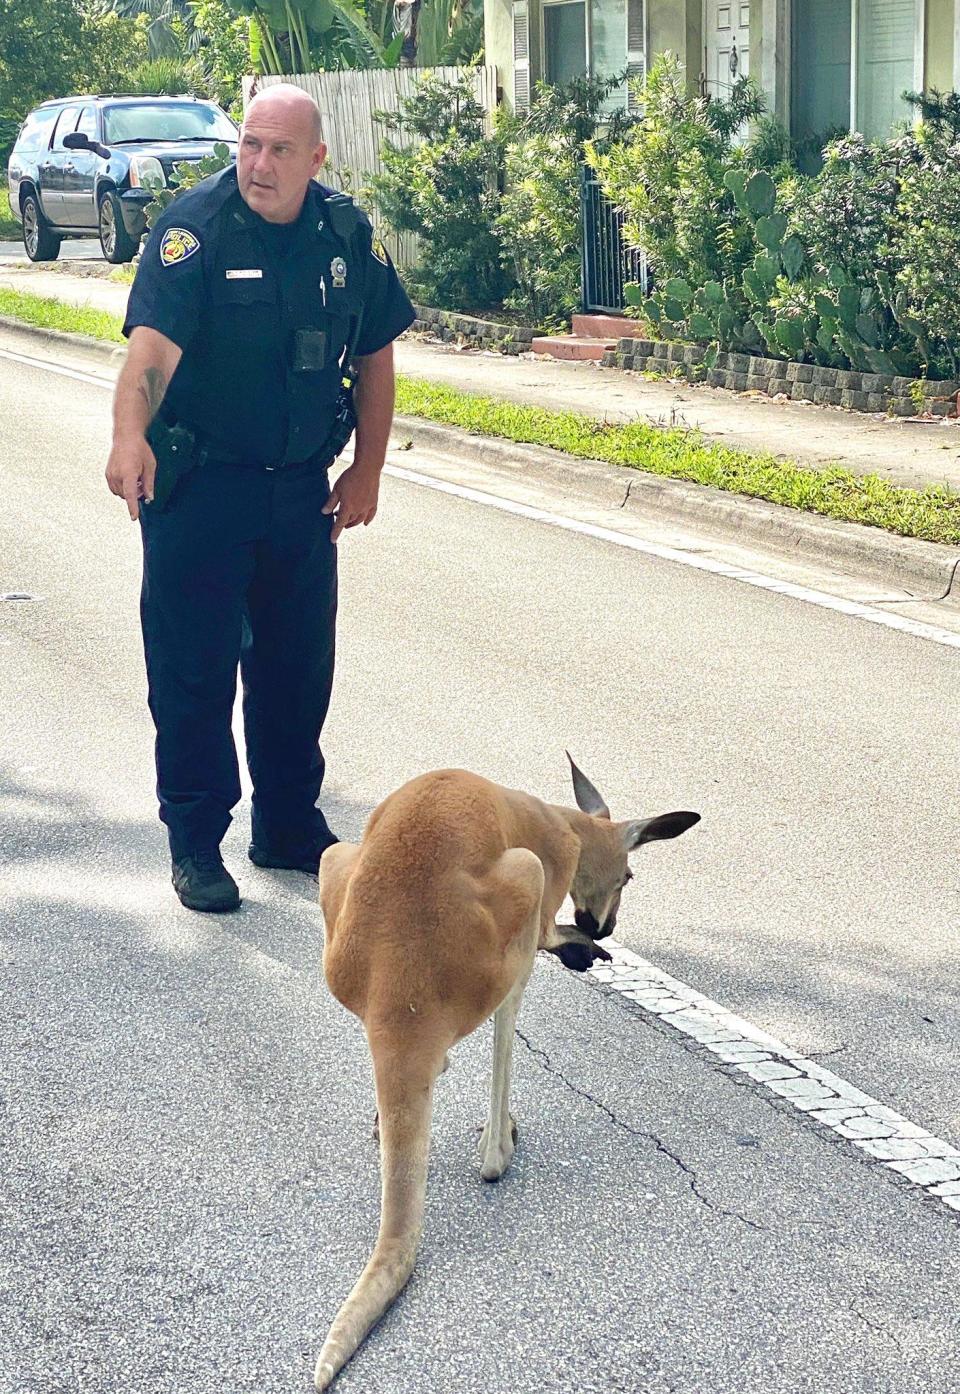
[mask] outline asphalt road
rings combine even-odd
[[[213,921],[182,910],[173,898],[151,791],[150,734],[136,616],[138,534],[101,482],[110,426],[105,390],[3,359],[0,377],[0,587],[35,599],[0,602],[0,973],[0,1392],[305,1391],[320,1338],[371,1246],[379,1206],[371,1088],[359,1029],[329,997],[317,971],[322,931],[310,881],[247,865],[245,802],[224,846],[246,898],[239,915]],[[642,850],[617,931],[626,944],[755,1022],[956,1145],[959,1141],[956,651],[391,478],[375,526],[341,543],[342,618],[338,679],[326,740],[330,822],[350,838],[385,792],[424,768],[460,764],[555,801],[569,801],[563,749],[569,747],[620,817],[697,807],[704,822],[680,841]],[[522,1011],[515,1089],[522,1138],[512,1173],[493,1189],[477,1180],[472,1148],[484,1108],[489,1032],[463,1043],[439,1088],[425,1240],[413,1284],[341,1378],[343,1391],[677,1391],[950,1391],[956,1386],[958,1223],[753,1087],[741,1085],[628,1003],[546,961],[535,974]]]
[[[102,253],[98,239],[94,238],[83,238],[71,239],[67,238],[62,242],[58,260],[103,260]],[[20,241],[0,241],[0,257],[16,257],[28,262],[21,239]]]

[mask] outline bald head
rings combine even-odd
[[[320,112],[314,99],[302,89],[291,84],[276,84],[268,87],[253,98],[246,111],[241,130],[237,162],[237,174],[240,193],[247,205],[267,221],[275,223],[290,223],[298,216],[311,178],[317,175],[326,157],[326,148],[322,140]]]
[[[291,129],[300,130],[317,146],[322,142],[322,127],[320,110],[315,100],[303,89],[293,84],[283,83],[268,86],[255,95],[246,109],[243,123],[245,128],[252,114],[256,119],[263,115],[272,121],[290,125]]]

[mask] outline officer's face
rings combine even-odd
[[[248,109],[241,132],[237,161],[238,183],[241,195],[249,207],[269,222],[282,223],[291,221],[298,216],[310,179],[319,172],[326,155],[326,145],[316,142],[312,118],[309,112],[282,102],[272,103],[262,99]]]

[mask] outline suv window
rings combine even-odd
[[[87,106],[83,111],[78,125],[76,129],[80,133],[84,134],[92,141],[96,139],[96,131],[97,127],[96,114],[96,109],[92,106]]]
[[[64,149],[63,142],[64,136],[75,129],[80,110],[78,106],[63,108],[57,124],[53,145],[54,150]]]
[[[236,143],[238,130],[224,112],[214,105],[192,102],[166,103],[156,102],[146,105],[127,104],[105,107],[104,112],[104,143],[119,144],[129,141],[150,141],[224,140]]]
[[[44,150],[48,147],[50,136],[55,122],[61,108],[55,106],[36,110],[30,114],[25,121],[15,146],[17,152],[30,152]]]

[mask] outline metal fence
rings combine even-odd
[[[645,255],[624,245],[622,231],[626,215],[605,197],[592,170],[585,166],[582,170],[581,197],[582,219],[582,286],[583,306],[586,313],[600,312],[619,313],[625,308],[624,287],[627,282],[640,282],[646,293],[648,276]]]
[[[486,112],[488,127],[492,128],[492,115],[497,105],[497,69],[489,65],[472,68],[441,66],[431,69],[398,67],[390,69],[346,70],[282,76],[264,75],[256,78],[257,90],[278,82],[292,83],[308,91],[318,103],[321,112],[323,136],[329,150],[328,161],[320,177],[326,183],[356,195],[369,207],[369,200],[362,192],[369,184],[370,177],[381,172],[380,145],[387,133],[393,142],[403,147],[416,141],[406,131],[389,132],[373,118],[376,110],[399,112],[403,99],[415,95],[417,82],[428,74],[451,84],[468,77],[476,99]],[[412,234],[393,235],[381,228],[382,237],[398,266],[406,270],[417,263],[417,238]],[[253,77],[244,78],[244,104],[249,101]]]

